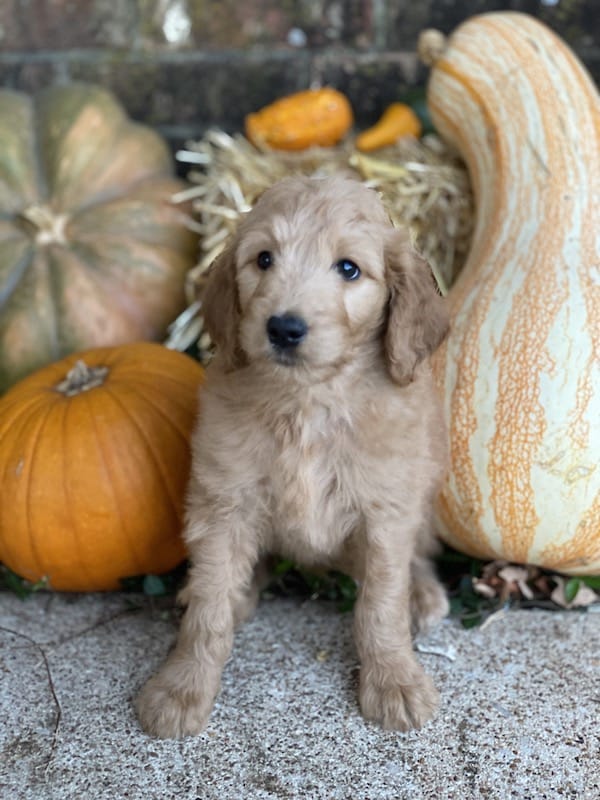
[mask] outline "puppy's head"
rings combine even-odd
[[[224,367],[228,370],[252,361],[325,375],[354,359],[358,351],[372,352],[382,346],[394,381],[408,384],[419,361],[435,348],[445,333],[446,319],[428,265],[411,250],[406,234],[393,228],[375,192],[348,178],[313,179],[297,177],[285,179],[266,191],[240,225],[235,238],[211,268],[203,299],[206,326],[219,350]]]

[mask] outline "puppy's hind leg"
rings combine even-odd
[[[444,588],[438,579],[433,565],[426,557],[415,556],[411,562],[410,571],[410,594],[411,626],[413,634],[426,633],[449,613],[449,604]]]
[[[269,568],[266,558],[262,558],[257,563],[254,569],[252,579],[248,587],[236,595],[233,612],[235,626],[245,622],[250,619],[253,615],[259,600],[261,591],[266,588],[269,582]]]
[[[247,597],[257,559],[257,549],[253,533],[243,515],[237,512],[219,513],[208,512],[210,519],[189,520],[186,535],[192,558],[192,564],[183,597],[187,604],[176,644],[159,673],[146,683],[136,701],[136,708],[142,727],[150,734],[164,738],[174,738],[198,733],[206,724],[220,687],[222,670],[232,648],[234,625],[240,609],[248,606]]]

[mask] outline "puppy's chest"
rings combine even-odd
[[[333,555],[358,521],[357,504],[349,489],[351,482],[348,472],[352,464],[344,445],[346,437],[309,428],[289,429],[275,439],[275,450],[269,476],[272,525],[276,546],[280,546],[288,555],[299,557]]]

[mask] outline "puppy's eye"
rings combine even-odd
[[[262,270],[267,270],[272,266],[273,262],[273,254],[269,251],[261,251],[257,257],[257,263],[258,267]]]
[[[359,278],[361,274],[361,270],[355,263],[348,259],[341,259],[334,264],[334,267],[345,281],[353,281]]]

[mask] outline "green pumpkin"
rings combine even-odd
[[[184,276],[196,259],[197,238],[185,225],[184,212],[170,201],[183,184],[173,177],[172,158],[163,140],[151,130],[130,120],[110,92],[95,86],[78,84],[49,89],[35,98],[8,90],[0,91],[0,392],[37,368],[80,349],[162,338],[167,326],[185,305]]]

